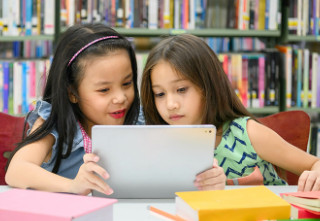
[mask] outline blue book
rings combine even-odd
[[[28,67],[26,62],[22,62],[22,114],[26,114],[28,111],[29,110],[28,105],[28,76],[27,71],[28,73]]]
[[[30,35],[32,35],[32,7],[33,9],[32,4],[32,0],[25,0],[26,4],[25,11],[26,9],[25,13],[26,17],[25,22],[25,31],[27,32],[25,32],[27,36]]]
[[[9,62],[5,62],[7,61],[3,62],[3,112],[8,113],[9,101],[9,81],[10,71]]]
[[[269,22],[270,6],[270,0],[266,0],[265,5],[265,30],[269,30]]]
[[[21,45],[22,43],[18,41],[15,41],[12,43],[13,47],[13,56],[14,58],[18,58],[21,57]]]

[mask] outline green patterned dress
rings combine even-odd
[[[272,164],[266,161],[261,159],[257,154],[252,145],[248,136],[247,129],[247,122],[250,117],[243,117],[234,120],[230,124],[226,122],[223,126],[223,135],[220,143],[217,147],[214,154],[219,163],[219,166],[223,168],[226,175],[228,179],[234,179],[242,177],[247,176],[253,172],[255,167],[258,167],[263,177],[263,185],[287,185],[286,181],[280,178],[276,172]]]

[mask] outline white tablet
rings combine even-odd
[[[186,191],[197,190],[193,183],[196,175],[212,167],[213,163],[216,129],[214,125],[181,125],[177,126],[167,125],[132,125],[128,126],[122,125],[113,126],[109,125],[98,125],[93,127],[92,132],[92,145],[93,153],[97,154],[100,158],[99,165],[107,170],[111,177],[106,181],[115,192],[111,195],[107,196],[101,193],[94,191],[92,195],[115,198],[174,198],[177,191]]]

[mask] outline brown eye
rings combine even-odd
[[[128,86],[132,85],[133,81],[131,79],[130,81],[123,84],[123,86]]]
[[[164,95],[164,93],[162,92],[160,93],[154,93],[154,96],[157,97],[163,97]]]
[[[184,88],[180,88],[177,90],[179,93],[183,93],[187,91],[189,89],[186,87],[182,87]]]

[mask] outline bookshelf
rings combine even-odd
[[[50,56],[52,55],[53,45],[60,33],[55,30],[54,21],[54,15],[58,12],[54,5],[60,5],[60,0],[26,0],[24,1],[0,1],[0,98],[0,110],[9,114],[20,116],[26,114],[34,105],[34,101],[41,96],[43,87],[46,80],[46,72],[50,64]]]
[[[37,40],[48,40],[52,41],[54,40],[54,36],[52,35],[33,35],[29,36],[1,36],[0,38],[0,42],[7,42],[20,41]]]
[[[113,26],[118,32],[128,37],[137,38],[155,38],[168,35],[175,35],[183,33],[188,33],[205,38],[218,37],[239,38],[244,37],[264,39],[267,47],[273,47],[277,44],[288,44],[296,42],[298,43],[303,42],[319,42],[320,37],[314,35],[300,36],[289,34],[288,20],[289,18],[289,6],[290,0],[279,0],[278,9],[281,14],[281,24],[277,29],[269,30],[255,30],[257,29],[249,30],[241,30],[233,28],[195,28],[191,29],[177,28],[161,28],[153,29],[137,27],[132,27],[128,28],[122,27],[117,27]],[[25,42],[31,40],[48,40],[55,43],[63,31],[66,27],[62,27],[61,9],[62,11],[61,4],[62,0],[51,0],[55,2],[54,12],[54,20],[55,24],[53,33],[49,35],[39,34],[41,35],[21,36],[0,36],[0,45],[4,42],[9,42],[18,41]],[[290,109],[300,109],[295,107],[291,108],[286,108],[286,87],[285,89],[286,79],[280,79],[279,103],[275,106],[270,106],[261,108],[256,108],[248,107],[248,110],[253,113],[259,115],[266,115]],[[320,108],[302,108],[308,112],[320,112]],[[222,1],[218,1],[220,5]],[[92,1],[95,2],[102,2],[100,1]]]
[[[125,28],[115,28],[118,32],[126,36],[133,37],[156,37],[164,35],[174,35],[181,34],[185,33],[195,35],[201,37],[256,37],[273,38],[280,37],[280,30],[271,31],[261,30],[248,30],[226,29],[212,29],[212,28],[187,30],[181,29],[161,29],[151,30],[144,28],[133,28],[129,29]]]

